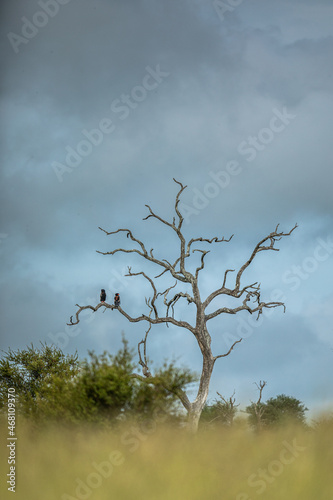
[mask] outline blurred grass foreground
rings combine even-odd
[[[253,500],[259,498],[266,500],[329,500],[333,498],[333,419],[322,420],[312,428],[286,425],[278,429],[255,433],[240,421],[231,428],[203,426],[196,435],[190,435],[184,429],[172,427],[160,422],[151,420],[141,424],[134,422],[121,423],[113,429],[81,425],[72,427],[57,425],[39,427],[22,419],[17,422],[16,493],[7,490],[6,479],[9,468],[6,458],[1,460],[1,499],[14,498],[18,500],[87,500],[134,499],[161,500],[194,499]],[[2,424],[1,436],[6,436],[6,426]],[[5,439],[2,439],[2,453],[6,448]]]

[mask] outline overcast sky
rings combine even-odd
[[[2,299],[1,304],[1,349],[21,349],[31,343],[52,342],[67,352],[86,356],[88,350],[117,352],[123,331],[134,348],[146,332],[144,323],[130,324],[118,312],[109,310],[84,315],[77,329],[65,327],[77,304],[98,304],[100,288],[105,288],[109,299],[119,291],[124,309],[136,317],[147,311],[144,298],[151,292],[142,278],[124,278],[128,264],[134,273],[144,269],[153,276],[159,273],[130,254],[104,256],[95,252],[130,246],[127,238],[107,236],[100,229],[128,228],[161,258],[173,259],[179,250],[174,234],[151,219],[144,221],[148,205],[171,222],[178,188],[173,177],[187,185],[181,205],[185,218],[184,231],[187,237],[234,236],[230,243],[211,245],[201,280],[203,298],[220,285],[226,268],[238,269],[247,259],[256,243],[275,229],[277,223],[286,233],[298,222],[299,228],[278,243],[279,252],[261,252],[243,277],[243,285],[261,281],[263,300],[272,300],[277,293],[286,304],[286,313],[279,307],[256,323],[248,315],[222,316],[210,323],[214,354],[227,352],[234,338],[245,337],[229,356],[217,361],[211,384],[210,402],[218,391],[228,398],[235,389],[237,401],[244,405],[257,396],[255,382],[266,379],[265,398],[283,393],[299,398],[313,411],[333,404],[333,294],[331,285],[333,270],[332,125],[333,7],[331,0],[224,0],[187,0],[4,0],[1,5],[2,86],[1,91],[1,213],[0,238]],[[148,353],[157,367],[166,357],[199,372],[201,363],[199,348],[190,333],[171,326],[151,329]],[[194,322],[193,309],[179,302],[175,314]]]

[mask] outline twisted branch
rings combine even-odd
[[[111,309],[116,309],[121,314],[129,321],[132,323],[136,323],[138,322],[145,321],[152,324],[159,324],[170,323],[174,325],[188,330],[195,334],[196,330],[194,327],[187,322],[182,320],[177,320],[171,316],[163,317],[152,318],[144,314],[138,317],[132,317],[119,306],[118,307],[105,303],[101,303],[94,307],[94,306],[89,305],[81,307],[77,304],[76,304],[79,308],[76,314],[76,322],[73,322],[73,316],[71,316],[70,321],[67,325],[69,326],[73,326],[79,323],[80,319],[79,317],[81,312],[86,309],[91,309],[94,313],[101,307],[105,307]]]
[[[169,313],[169,309],[171,306],[172,310],[172,317],[174,317],[174,306],[179,299],[182,298],[186,298],[189,305],[191,302],[195,302],[194,298],[189,295],[189,294],[181,292],[179,292],[168,302],[164,301],[164,302],[167,307],[167,316]]]
[[[237,273],[235,281],[235,287],[232,289],[226,287],[227,272],[233,272],[234,270],[229,269],[225,271],[223,283],[221,287],[210,294],[203,303],[204,309],[211,303],[213,299],[222,294],[223,294],[239,298],[246,292],[248,293],[251,288],[255,291],[254,286],[258,284],[256,283],[246,286],[242,289],[240,289],[240,281],[244,272],[254,259],[257,254],[261,251],[268,250],[279,251],[279,249],[274,247],[275,242],[280,240],[284,236],[288,236],[298,227],[297,223],[288,233],[278,232],[279,223],[273,232],[264,238],[256,245],[249,258],[241,267]],[[266,304],[260,301],[260,292],[259,294],[260,284],[256,288],[257,295],[253,292],[251,296],[256,295],[258,304],[257,309],[250,309],[249,307],[241,306],[240,310],[239,308],[225,310],[226,308],[219,309],[210,315],[207,315],[209,319],[216,316],[221,313],[226,312],[233,314],[241,310],[246,309],[252,313],[258,311],[260,315],[264,307],[276,307],[281,305],[284,307],[284,303],[270,303]],[[270,241],[270,245],[264,245],[268,240]]]
[[[274,247],[275,242],[280,240],[284,236],[288,236],[298,227],[297,222],[294,227],[287,233],[282,232],[284,231],[278,232],[279,223],[276,227],[274,231],[260,241],[255,247],[250,257],[239,270],[236,277],[236,284],[235,289],[238,293],[240,286],[240,280],[244,271],[251,263],[255,257],[260,251],[271,250],[275,251],[279,251],[279,249]],[[269,240],[270,243],[267,247],[263,244]]]
[[[69,326],[73,326],[78,324],[80,320],[79,317],[80,314],[83,310],[90,309],[94,312],[95,312],[101,307],[103,307],[111,309],[115,309],[115,306],[104,302],[105,303],[100,303],[96,306],[95,307],[90,305],[85,306],[81,306],[77,304],[75,305],[79,308],[75,315],[77,321],[73,322],[73,316],[70,316],[70,322],[66,324]]]
[[[241,337],[240,339],[234,342],[227,353],[215,356],[214,358],[214,362],[215,361],[220,358],[228,356],[231,352],[237,343],[239,343],[243,340]]]
[[[225,239],[223,236],[221,239],[218,239],[218,237],[213,237],[212,239],[202,238],[203,237],[197,238],[192,238],[188,243],[186,252],[186,256],[187,258],[190,254],[190,250],[191,246],[194,242],[200,241],[201,242],[206,242],[210,244],[211,244],[214,242],[218,243],[221,242],[230,242],[232,238],[235,235],[231,235],[229,239]]]
[[[157,291],[154,283],[152,279],[143,272],[133,273],[131,271],[131,267],[128,267],[128,272],[129,273],[124,276],[137,276],[141,275],[145,277],[144,278],[148,280],[153,290],[153,298],[148,300],[148,302],[146,298],[146,302],[148,306],[152,308],[155,314],[155,318],[159,317],[158,316],[158,313],[155,305],[155,301],[157,298]]]

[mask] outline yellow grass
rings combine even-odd
[[[6,480],[9,467],[7,463],[6,428],[2,426],[1,475],[0,498],[19,500],[72,500],[76,499],[117,500],[193,500],[255,500],[330,500],[333,496],[333,425],[331,420],[315,430],[307,431],[294,427],[290,427],[257,435],[240,426],[232,430],[220,428],[202,430],[195,436],[188,435],[184,430],[173,429],[153,420],[148,427],[141,427],[137,424],[122,424],[115,432],[87,428],[65,429],[60,426],[37,429],[24,422],[18,422],[16,449],[16,493],[7,492]]]

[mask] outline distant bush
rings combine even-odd
[[[272,398],[268,399],[266,403],[253,403],[245,408],[248,415],[249,423],[252,427],[258,428],[259,426],[262,428],[276,426],[288,422],[305,425],[305,412],[308,410],[301,401],[293,397],[282,394]],[[258,409],[260,412],[260,419],[258,419]]]
[[[0,412],[6,412],[8,388],[14,388],[17,398],[17,414],[40,421],[55,420],[73,422],[111,422],[118,419],[149,416],[158,410],[171,418],[177,417],[179,405],[177,392],[195,379],[194,374],[187,369],[176,368],[173,363],[166,363],[150,378],[133,378],[134,365],[134,352],[129,349],[127,340],[123,338],[122,348],[114,355],[107,352],[97,356],[94,352],[89,352],[89,358],[79,362],[77,355],[65,355],[59,348],[42,344],[39,349],[32,345],[21,351],[7,351],[0,361]]]

